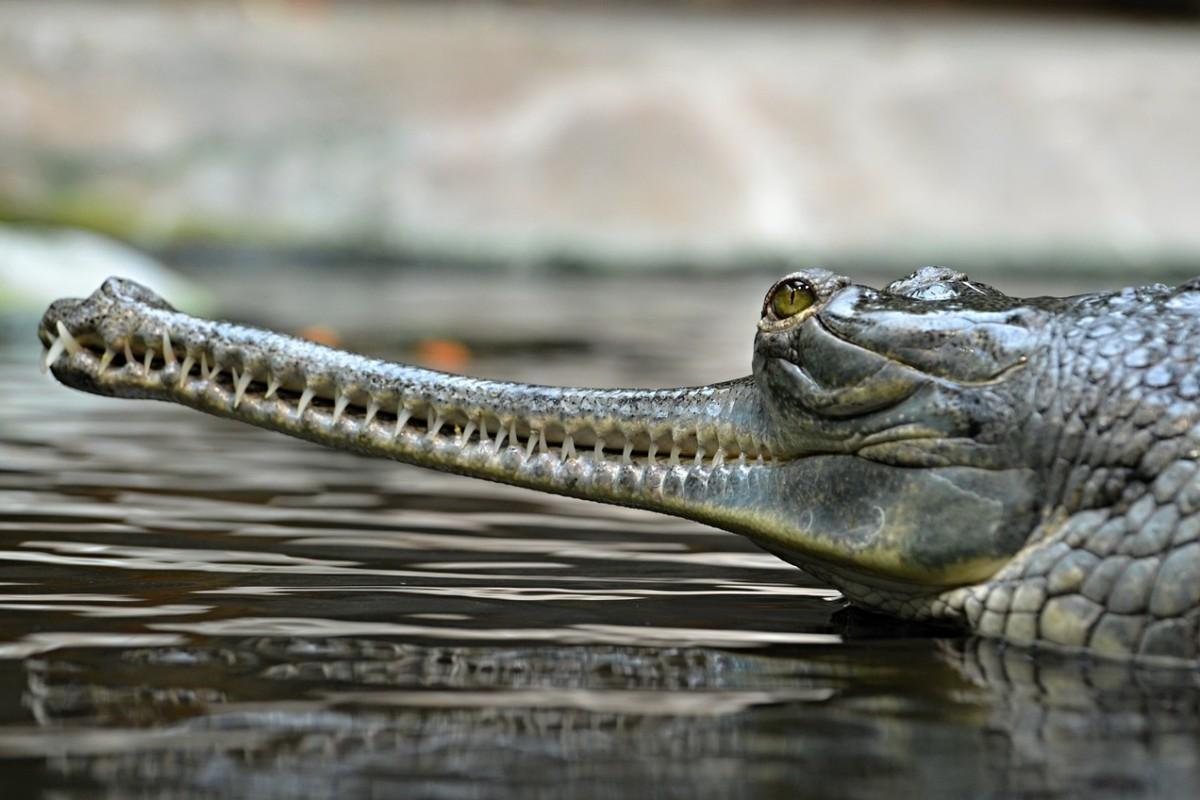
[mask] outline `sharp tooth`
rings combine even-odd
[[[427,436],[432,437],[437,435],[444,423],[444,420],[439,410],[436,413],[432,407],[427,412],[427,427],[428,429]]]
[[[704,447],[698,445],[697,451],[695,455],[694,462],[695,465],[701,465],[704,459],[705,451]]]
[[[376,415],[379,409],[378,403],[372,398],[370,397],[366,410],[364,425],[369,425]]]
[[[62,321],[58,320],[56,324],[57,330],[59,334],[59,341],[63,342],[66,349],[72,356],[82,351],[82,347],[74,338],[70,333]]]
[[[572,434],[565,434],[565,435],[562,447],[562,460],[565,461],[570,458],[574,458],[576,456]]]
[[[273,376],[271,376],[268,381],[268,385],[263,399],[270,399],[277,391],[280,387],[280,383],[278,379]]]
[[[464,446],[468,443],[476,427],[474,422],[470,421],[464,429],[459,440],[459,445]]]
[[[345,394],[339,394],[336,399],[333,415],[333,423],[336,424],[339,420],[344,412],[350,398]]]
[[[50,347],[47,351],[42,363],[42,372],[44,373],[49,369],[62,353],[66,347],[61,338],[54,340]]]
[[[200,363],[200,375],[202,380],[207,381],[209,378],[209,370],[207,360],[206,353],[202,351]]]
[[[724,452],[722,449],[718,449],[713,456],[711,466],[714,469],[721,466],[724,462]]]
[[[520,445],[519,438],[517,433],[515,420],[510,423],[507,435],[508,439],[512,447],[519,447]]]
[[[493,454],[498,454],[502,446],[507,433],[507,432],[501,423],[498,427],[496,438],[493,447]]]
[[[185,357],[181,365],[179,376],[178,383],[181,387],[189,376],[191,369],[195,362],[193,357],[189,352]]]
[[[545,429],[538,431],[538,445],[539,453],[547,453],[549,450],[545,434]]]
[[[593,455],[594,460],[599,461],[604,459],[604,440],[598,433],[594,444]]]
[[[144,359],[143,369],[147,372],[149,372],[153,361],[154,353],[153,349],[151,347],[147,347]]]
[[[411,416],[411,411],[406,408],[398,408],[397,414],[397,418],[394,430],[393,437],[398,437],[401,433]]]
[[[299,402],[297,416],[302,417],[306,409],[311,402],[314,396],[312,388],[306,387],[303,391]]]
[[[216,363],[214,357],[214,363],[212,368],[209,373],[209,381],[215,382],[222,369],[220,365]]]
[[[681,462],[680,459],[680,448],[678,444],[673,444],[669,458],[669,464],[672,466],[679,466]]]
[[[480,443],[484,443],[490,441],[489,433],[487,429],[486,421],[485,417],[481,417],[478,424],[479,428],[479,437]]]
[[[530,458],[537,443],[537,436],[538,432],[531,429],[525,451],[525,457],[526,459]]]
[[[161,336],[162,342],[162,348],[165,364],[174,364],[176,359],[172,344],[167,330],[163,329]]]
[[[756,463],[760,466],[764,464],[764,460],[763,456],[761,452],[759,452],[756,459]]]
[[[647,458],[649,464],[656,464],[657,444],[652,438],[649,444]]]
[[[747,460],[745,452],[740,452],[738,456],[738,467],[745,467],[747,463]]]
[[[98,367],[98,374],[102,374],[106,371],[116,354],[112,349],[106,346],[105,351],[102,355]]]
[[[632,453],[633,443],[631,439],[627,438],[626,439],[622,454],[622,463],[628,464],[632,462],[631,455]]]
[[[133,355],[130,344],[127,341],[124,346],[124,355],[128,366],[136,366],[138,364]]]
[[[235,380],[235,397],[233,406],[236,410],[245,392],[251,382],[252,376],[248,368],[238,377],[236,370],[232,370]]]

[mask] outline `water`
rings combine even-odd
[[[32,338],[0,349],[0,741],[5,797],[387,796],[470,797],[878,797],[1194,797],[1200,784],[1200,681],[1194,672],[1132,669],[1027,653],[845,612],[836,594],[735,536],[666,517],[555,498],[338,453],[170,406],[107,400],[66,391],[36,372]],[[728,376],[749,342],[727,346],[740,321],[716,325],[679,313],[655,334],[572,333],[592,348],[504,347],[471,365],[481,374],[596,383],[661,383]]]

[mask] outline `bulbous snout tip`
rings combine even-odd
[[[60,325],[65,326],[67,330],[71,330],[79,315],[80,308],[85,301],[79,298],[62,298],[52,302],[43,315],[39,322],[37,330],[38,338],[44,346],[49,347],[61,335],[58,329]]]
[[[43,315],[38,326],[38,336],[44,346],[49,347],[64,334],[62,329],[75,336],[92,332],[102,320],[112,318],[115,309],[140,307],[174,311],[173,307],[153,291],[134,281],[114,276],[106,279],[102,285],[87,298],[63,298],[52,302]]]
[[[106,298],[117,303],[129,303],[142,305],[157,309],[172,311],[177,310],[154,291],[134,281],[116,276],[112,276],[106,279],[97,291],[88,300],[95,301],[101,298]]]

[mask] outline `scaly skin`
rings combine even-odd
[[[663,511],[735,531],[840,589],[854,604],[900,616],[960,624],[986,637],[1088,650],[1099,655],[1196,664],[1200,610],[1200,347],[1200,281],[1068,298],[1012,298],[949,270],[928,267],[877,292],[820,269],[797,273],[771,288],[758,329],[752,377],[709,386],[655,391],[554,388],[485,381],[374,360],[265,331],[188,317],[139,285],[112,278],[88,299],[53,303],[38,328],[54,375],[68,386],[111,396],[161,399],[343,449],[566,495]]]

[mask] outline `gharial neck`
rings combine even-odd
[[[1191,367],[1190,351],[1200,334],[1200,317],[1172,313],[1173,296],[1178,290],[1158,285],[1063,300],[1051,323],[1046,344],[1029,370],[1039,377],[1026,387],[1030,395],[1022,403],[1031,412],[1022,430],[1028,461],[1042,472],[1047,508],[1067,513],[1122,504],[1131,486],[1139,487],[1180,459],[1189,458],[1186,434],[1194,428],[1194,404],[1200,396],[1200,372]]]

